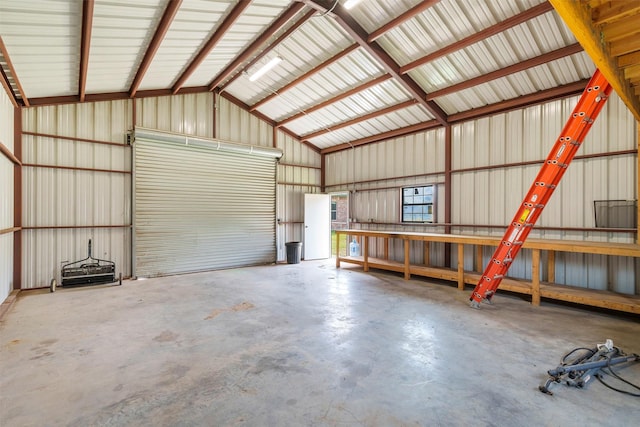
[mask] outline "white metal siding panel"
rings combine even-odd
[[[272,126],[229,101],[225,98],[221,96],[216,96],[217,114],[217,132],[216,137],[220,139],[242,143],[271,147],[273,146],[273,135]]]
[[[227,88],[232,94],[250,104],[254,103],[272,93],[272,89],[281,87],[293,80],[298,76],[320,65],[327,60],[352,44],[353,42],[333,19],[317,15],[307,21],[281,43],[277,45],[275,49],[241,75]],[[279,56],[284,60],[269,72],[254,82],[248,81],[251,75],[274,56]],[[289,100],[296,100],[298,96],[285,93],[280,95]],[[281,101],[276,105],[286,108],[286,104]],[[271,112],[269,117],[274,117],[278,115]]]
[[[215,31],[223,19],[235,4],[226,0],[215,0],[211,1],[197,0],[184,0],[175,17],[140,86],[140,90],[171,87],[200,49]]]
[[[125,277],[131,274],[130,230],[127,226],[131,223],[131,176],[126,173],[58,169],[24,166],[23,171],[23,227],[73,227],[64,229],[28,229],[23,231],[23,288],[48,286],[51,279],[58,276],[62,261],[72,261],[86,257],[88,240],[92,239],[96,256],[116,262],[117,274],[121,271]],[[23,110],[23,127],[25,131],[90,139],[123,144],[119,146],[30,135],[23,135],[23,162],[40,165],[64,166],[129,172],[131,164],[130,149],[124,145],[126,132],[132,127],[131,100],[118,101],[29,108]],[[119,226],[115,228],[102,228],[98,226]]]
[[[78,87],[79,61],[82,3],[77,1],[41,1],[3,0],[0,4],[0,32],[27,97],[58,96],[76,94]],[[33,61],[34,56],[46,62],[46,67],[42,67],[37,61]]]
[[[0,90],[0,117],[2,121],[2,126],[0,126],[0,142],[11,151],[14,152],[14,114],[15,112],[14,107],[5,90]]]
[[[213,137],[213,116],[214,112],[213,103],[213,93],[206,93],[144,98],[136,100],[136,126],[209,138]]]
[[[182,145],[154,140],[153,136],[137,137],[135,144],[135,195],[136,275],[146,277],[251,265],[273,262],[276,258],[275,229],[275,157],[227,151],[217,151],[214,140],[209,146],[189,144]]]
[[[11,292],[13,287],[13,233],[0,235],[0,304],[4,301]]]
[[[235,22],[218,43],[214,49],[200,65],[186,82],[185,86],[203,86],[208,84],[241,52],[284,11],[290,2],[286,0],[254,0],[251,4]],[[200,16],[200,10],[191,10],[191,20]],[[228,2],[230,11],[236,2]]]
[[[137,0],[133,3],[129,0],[115,0],[103,1],[99,0],[95,2],[93,18],[89,60],[88,63],[86,93],[118,92],[128,91],[135,76],[134,71],[138,69],[169,0]]]

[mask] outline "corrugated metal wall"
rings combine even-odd
[[[0,154],[0,230],[11,229],[14,225],[14,217],[13,213],[14,201],[14,164],[2,154]],[[0,304],[8,296],[13,287],[13,232],[0,234]],[[12,152],[14,152],[14,135],[13,131],[14,113],[14,108],[7,95],[4,90],[0,90],[0,124],[0,142]]]
[[[216,116],[217,128],[215,137],[219,139],[255,145],[259,145],[273,147],[273,129],[269,124],[248,113],[222,96],[216,96]]]
[[[136,126],[159,130],[210,138],[213,138],[213,93],[208,92],[195,94],[144,98],[136,100]]]
[[[106,145],[41,136],[23,135],[23,155],[25,164],[31,164],[120,171],[125,173],[49,168],[26,166],[23,173],[23,225],[28,228],[23,231],[23,288],[48,286],[51,279],[58,275],[62,261],[71,261],[85,257],[89,238],[93,238],[94,256],[114,260],[125,276],[131,275],[131,231],[129,227],[107,228],[73,228],[79,226],[131,224],[131,149],[124,145],[127,133],[133,128],[133,101],[120,101],[23,108],[23,128],[25,132],[81,138],[114,143],[119,145]],[[219,96],[215,119],[213,93],[203,93],[136,99],[136,125],[156,129],[210,138],[214,136],[214,122],[218,139],[273,147],[273,130],[271,126]],[[285,241],[302,239],[302,226],[296,222],[302,220],[302,194],[320,190],[320,155],[281,132],[277,132],[277,147],[285,151],[278,173],[277,206],[277,216],[283,224],[277,227],[278,260],[286,260]],[[32,229],[28,227],[50,227],[42,229]]]
[[[285,243],[291,241],[302,241],[304,234],[304,193],[319,193],[321,189],[321,156],[310,148],[300,143],[295,139],[278,130],[277,135],[277,147],[283,150],[284,154],[280,161],[277,171],[277,237],[278,261],[286,260],[286,250]]]
[[[93,239],[93,256],[116,262],[117,273],[121,272],[126,276],[130,275],[131,207],[131,161],[130,147],[125,145],[127,131],[132,128],[131,101],[118,101],[31,108],[23,109],[23,131],[115,143],[111,145],[42,136],[23,135],[23,255],[22,270],[23,288],[48,286],[51,279],[58,276],[62,261],[73,261],[86,257],[88,240]],[[50,166],[100,170],[86,170],[51,168],[42,166]]]
[[[576,103],[578,96],[556,101],[452,126],[452,213],[453,233],[501,236],[523,198]],[[444,199],[443,174],[412,177],[422,173],[445,172],[444,130],[440,129],[330,154],[326,158],[328,191],[351,190],[351,216],[358,221],[357,227],[365,229],[441,232],[443,227],[400,225],[400,187],[408,185],[438,183],[437,222],[444,223]],[[595,228],[593,200],[606,199],[635,199],[637,195],[637,153],[574,160],[538,223],[538,227],[577,228]],[[626,293],[639,293],[636,260],[625,258],[575,254],[557,254],[556,282],[598,289],[606,289]],[[578,156],[612,153],[637,149],[637,124],[615,93],[606,105],[580,150]],[[530,237],[634,243],[634,235],[630,233],[534,230]],[[511,276],[530,278],[530,251],[523,251],[510,270]],[[442,252],[437,244],[431,248],[432,264],[443,265]],[[473,268],[473,249],[465,250],[465,268]],[[419,262],[422,256],[421,247],[417,245],[413,262]],[[402,247],[393,247],[394,256],[402,260]],[[493,250],[486,249],[483,262],[488,262]],[[471,225],[493,225],[497,228],[478,228]],[[543,256],[543,270],[547,264]],[[453,251],[453,263],[457,254]]]

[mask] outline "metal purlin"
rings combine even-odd
[[[470,298],[472,308],[479,308],[480,303],[484,300],[490,301],[533,227],[560,181],[595,120],[602,109],[612,90],[611,86],[599,70],[596,70],[540,170],[534,182],[505,233],[501,242],[495,251],[478,283],[474,289]]]

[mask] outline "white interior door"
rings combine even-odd
[[[305,260],[320,259],[325,259],[331,257],[331,196],[327,194],[305,194],[304,205],[304,237],[303,248]]]

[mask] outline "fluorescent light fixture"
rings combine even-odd
[[[345,10],[346,9],[350,9],[357,5],[361,0],[347,0],[344,5]]]
[[[270,70],[273,68],[283,60],[280,56],[276,56],[266,63],[259,69],[253,74],[248,78],[252,82],[258,79],[268,72]]]

